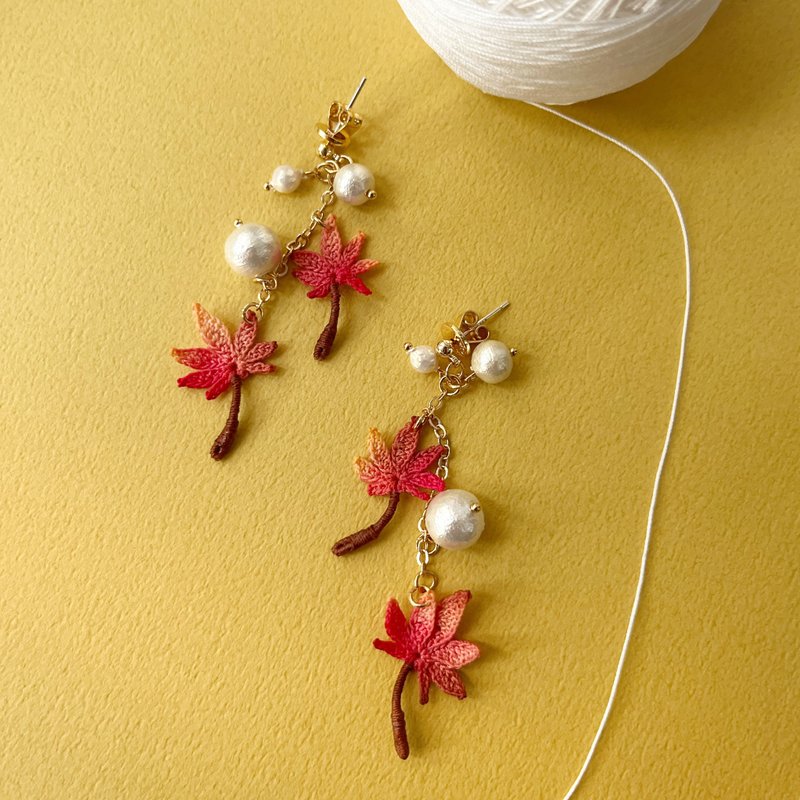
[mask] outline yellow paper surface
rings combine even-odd
[[[560,798],[576,775],[605,703],[633,593],[652,481],[666,424],[675,369],[683,290],[680,234],[662,187],[627,154],[534,108],[485,96],[451,75],[391,2],[6,2],[0,32],[0,209],[3,467],[0,566],[1,798],[29,800],[88,798]],[[798,796],[798,545],[797,238],[800,15],[794,3],[725,3],[696,44],[652,79],[627,91],[571,110],[645,151],[673,181],[688,214],[696,262],[695,299],[683,401],[657,519],[648,582],[616,708],[580,798],[789,798]],[[402,764],[392,752],[388,702],[398,663],[372,649],[388,596],[403,596],[412,577],[417,502],[408,498],[378,545],[339,562],[328,553],[333,540],[377,518],[384,502],[368,497],[350,469],[371,425],[392,432],[434,393],[433,380],[409,370],[401,343],[435,343],[440,324],[469,308],[484,312],[506,298],[512,305],[492,329],[520,352],[512,378],[500,386],[479,385],[442,412],[453,442],[451,484],[478,494],[489,522],[478,546],[434,560],[445,593],[466,586],[475,593],[460,634],[482,646],[483,657],[463,671],[470,698],[461,703],[434,690],[429,706],[419,707],[412,677],[405,696],[412,756]],[[345,293],[340,339],[329,363],[314,363],[310,352],[329,310],[290,279],[282,282],[261,334],[278,340],[277,373],[246,382],[239,444],[227,463],[213,463],[206,452],[224,420],[228,403],[173,385],[181,372],[168,350],[199,344],[190,313],[197,300],[232,324],[253,290],[224,264],[221,246],[235,216],[268,223],[286,240],[304,225],[316,195],[268,196],[260,188],[277,163],[312,164],[318,122],[332,99],[347,99],[362,73],[370,77],[358,107],[367,120],[350,153],[377,175],[378,201],[363,208],[336,207],[345,236],[367,230],[365,254],[383,265],[367,276],[373,297]]]

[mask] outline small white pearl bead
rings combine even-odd
[[[290,193],[295,191],[299,186],[303,177],[303,172],[289,165],[284,164],[275,168],[270,179],[269,184],[272,189],[280,193]]]
[[[274,232],[262,225],[253,223],[238,225],[226,240],[224,250],[226,259],[234,272],[245,277],[255,278],[269,271],[278,264],[281,254],[281,243]]]
[[[352,163],[344,166],[338,170],[334,178],[333,187],[336,196],[350,205],[360,205],[366,202],[368,198],[368,193],[374,189],[375,181],[372,172],[362,164]]]
[[[438,493],[429,503],[425,518],[426,528],[433,541],[442,548],[455,550],[467,548],[478,540],[483,532],[485,523],[484,515],[476,496],[464,490],[452,489]]]
[[[482,342],[474,349],[471,360],[471,368],[480,379],[487,383],[498,383],[508,378],[512,371],[513,365],[513,360],[511,352],[505,344],[496,340],[490,339]]]
[[[430,373],[435,371],[437,367],[437,358],[436,353],[433,347],[427,345],[413,346],[408,352],[409,362],[414,370],[421,373]]]

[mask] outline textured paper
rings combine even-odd
[[[633,592],[649,497],[673,384],[683,290],[680,239],[667,199],[654,178],[623,152],[539,111],[484,96],[450,74],[390,2],[82,3],[6,0],[0,30],[0,210],[3,470],[0,563],[0,699],[3,710],[0,797],[11,800],[269,798],[562,798],[585,754],[605,702]],[[573,108],[574,113],[638,146],[665,170],[685,203],[696,257],[695,299],[684,398],[654,534],[651,569],[619,701],[580,799],[798,797],[798,607],[797,243],[800,14],[792,3],[731,0],[690,49],[651,80],[621,94]],[[389,700],[396,664],[372,648],[389,595],[403,596],[412,577],[417,504],[408,498],[377,546],[338,562],[328,552],[333,540],[378,517],[384,501],[367,497],[351,469],[371,426],[393,431],[433,395],[433,380],[409,371],[402,343],[436,343],[440,323],[470,308],[483,312],[506,298],[512,306],[492,327],[521,353],[510,381],[480,386],[444,409],[453,444],[451,485],[475,492],[485,508],[488,528],[477,547],[435,559],[444,592],[469,587],[475,594],[460,629],[484,654],[464,670],[469,697],[461,703],[434,690],[428,707],[417,706],[413,677],[406,698],[412,756],[402,764],[392,752]],[[337,208],[344,237],[366,230],[365,256],[383,263],[368,276],[375,296],[345,295],[338,348],[328,364],[310,358],[329,309],[286,280],[261,330],[279,342],[275,372],[245,385],[240,442],[228,462],[213,463],[206,452],[223,423],[228,405],[174,385],[181,372],[168,350],[198,344],[190,310],[195,300],[233,324],[253,288],[226,268],[221,247],[235,217],[267,223],[287,239],[304,225],[315,195],[272,196],[260,189],[277,163],[311,164],[319,121],[333,98],[347,99],[363,73],[369,78],[358,107],[368,120],[350,152],[376,172],[379,200],[366,208]]]

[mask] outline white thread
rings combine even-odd
[[[529,103],[534,106],[572,123],[616,145],[643,163],[659,180],[667,191],[677,216],[683,238],[685,267],[685,300],[676,377],[668,425],[654,481],[648,513],[646,528],[638,579],[627,627],[610,692],[604,712],[583,764],[575,780],[562,800],[569,800],[573,797],[584,777],[593,758],[611,712],[615,699],[638,611],[645,578],[655,512],[662,474],[668,453],[675,422],[684,368],[691,298],[691,261],[688,233],[684,216],[675,192],[665,177],[656,166],[640,153],[620,140],[562,112],[538,103]]]
[[[541,103],[570,104],[620,90],[646,79],[693,42],[718,6],[720,0],[397,0],[420,35],[458,75],[489,94]]]

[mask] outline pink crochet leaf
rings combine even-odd
[[[436,661],[449,668],[459,668],[475,660],[479,655],[479,650],[476,645],[470,642],[453,639],[442,646],[432,650],[431,659]]]
[[[260,342],[253,344],[248,353],[248,362],[253,363],[266,360],[273,353],[276,348],[276,342]]]
[[[224,352],[228,353],[232,352],[232,343],[230,334],[226,326],[219,319],[208,312],[197,303],[193,307],[196,323],[203,339],[209,347],[218,352]]]
[[[323,258],[333,261],[341,259],[342,255],[342,242],[336,221],[335,216],[331,214],[326,219],[323,225],[320,250]]]
[[[423,651],[435,628],[436,624],[437,608],[435,602],[429,602],[421,606],[415,608],[408,621],[405,639],[408,645],[417,655]]]
[[[247,354],[251,349],[257,333],[257,325],[254,317],[242,322],[235,335],[233,344],[235,352],[242,354]]]
[[[460,590],[445,598],[439,603],[437,631],[431,645],[440,646],[452,640],[463,615],[465,608],[471,597],[470,591]]]
[[[430,662],[422,671],[429,680],[445,692],[459,699],[464,699],[466,696],[466,691],[461,678],[456,669],[452,669],[436,662]],[[420,695],[420,703],[424,705],[428,698],[423,695],[421,690]]]
[[[431,491],[442,491],[445,487],[444,481],[438,476],[429,471],[432,466],[444,452],[444,447],[436,445],[419,452],[418,449],[420,430],[416,428],[416,417],[414,417],[397,433],[391,447],[387,447],[379,432],[375,429],[370,430],[368,445],[369,454],[366,458],[358,457],[355,463],[357,475],[367,486],[368,495],[389,495],[401,492],[409,493],[423,500],[428,500]]]

